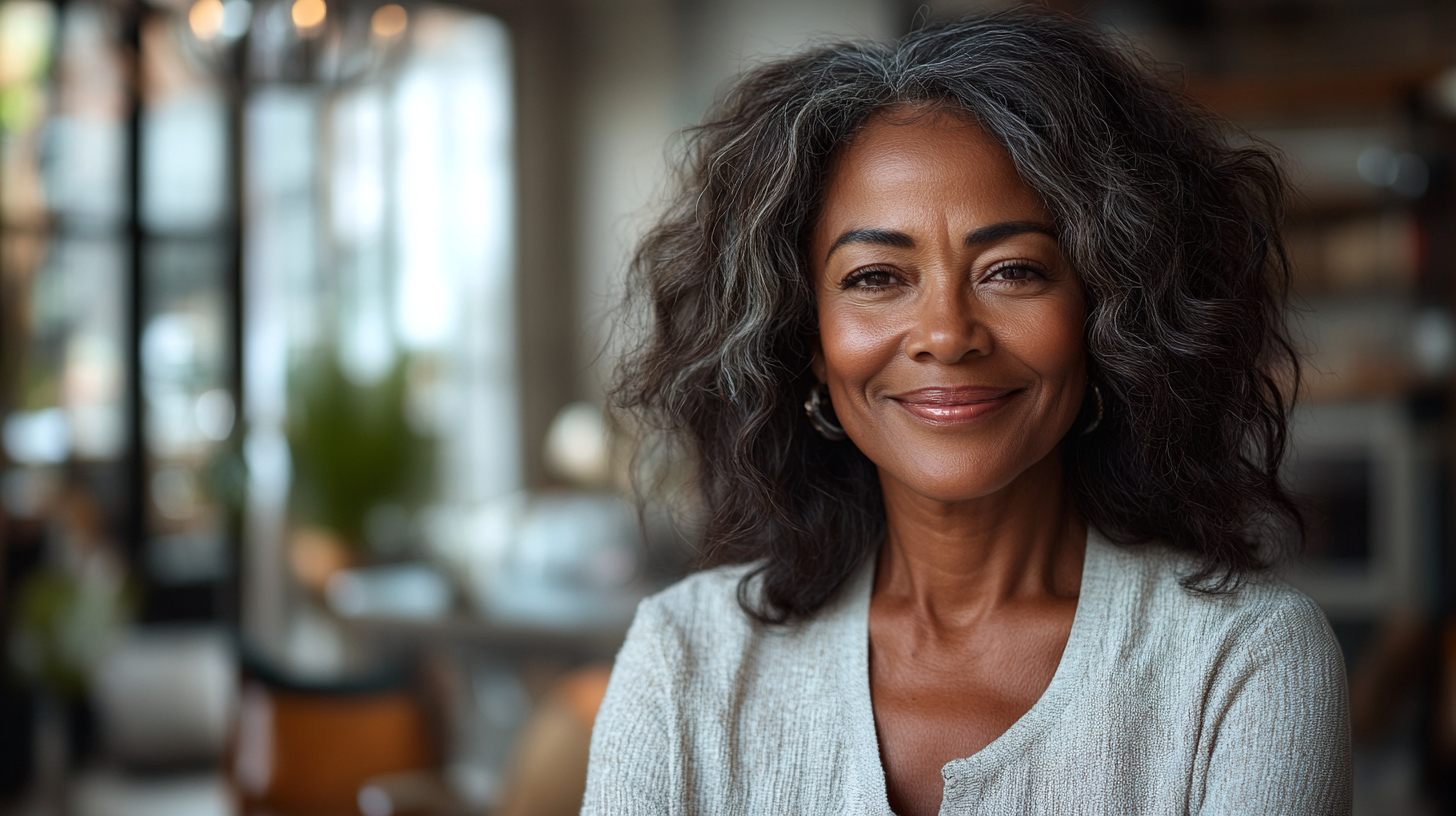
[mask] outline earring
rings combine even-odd
[[[805,411],[813,427],[821,436],[831,441],[840,441],[846,439],[847,435],[841,426],[826,413],[825,408],[832,408],[828,392],[827,386],[821,382],[812,387],[804,404]]]
[[[1081,435],[1085,436],[1096,430],[1103,418],[1104,412],[1104,406],[1103,399],[1098,386],[1094,384],[1091,389],[1097,405],[1096,416],[1088,426],[1081,431]]]

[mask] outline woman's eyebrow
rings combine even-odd
[[[831,246],[825,256],[825,262],[829,259],[837,249],[844,245],[852,243],[863,243],[883,245],[897,248],[910,249],[914,248],[915,242],[908,234],[893,230],[868,228],[850,230],[840,235]]]
[[[1040,233],[1056,239],[1055,231],[1050,225],[1034,222],[1003,222],[978,228],[967,235],[965,243],[969,245],[988,243],[1027,233]]]
[[[848,230],[838,237],[825,255],[826,262],[839,247],[853,243],[866,243],[905,249],[913,249],[915,245],[913,238],[905,233],[894,230],[871,228]],[[1002,222],[981,227],[968,234],[964,242],[968,245],[988,243],[1027,233],[1039,233],[1055,238],[1055,231],[1050,225],[1034,222]]]

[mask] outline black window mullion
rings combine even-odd
[[[148,13],[141,3],[121,5],[123,46],[128,52],[127,110],[126,237],[129,256],[126,329],[127,365],[127,427],[126,480],[128,487],[128,509],[122,538],[131,564],[139,568],[143,562],[148,533],[147,494],[147,457],[141,340],[145,319],[145,280],[143,236],[140,205],[142,101],[140,95],[142,79],[142,27]]]

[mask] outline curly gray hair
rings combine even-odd
[[[710,562],[755,562],[762,592],[739,592],[746,611],[763,621],[781,622],[811,614],[834,596],[883,536],[884,514],[875,468],[850,442],[829,443],[811,430],[799,406],[814,381],[808,369],[817,313],[803,248],[819,208],[828,163],[876,111],[895,105],[932,106],[966,116],[1002,145],[1056,222],[1061,248],[1083,283],[1088,303],[1085,337],[1091,376],[1107,402],[1097,432],[1064,440],[1069,491],[1087,522],[1127,544],[1158,540],[1194,553],[1201,564],[1184,582],[1205,592],[1230,589],[1301,525],[1299,512],[1280,482],[1288,413],[1299,366],[1284,324],[1289,274],[1279,233],[1287,187],[1275,159],[1261,148],[1231,145],[1227,125],[1157,80],[1147,64],[1089,25],[1063,15],[1024,9],[920,28],[894,43],[854,42],[829,45],[751,70],[688,139],[679,195],[635,256],[631,285],[650,322],[640,346],[625,357],[613,392],[614,403],[674,439],[693,461],[706,512],[702,541]]]

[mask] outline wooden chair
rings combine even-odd
[[[427,709],[406,676],[396,675],[349,683],[307,684],[286,679],[246,659],[240,707],[228,764],[232,784],[243,816],[361,816],[358,800],[361,788],[369,779],[411,771],[439,769],[439,741]]]

